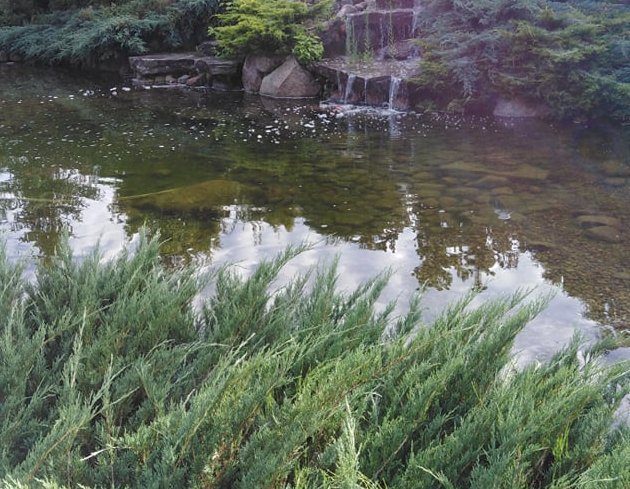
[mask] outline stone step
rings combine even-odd
[[[345,58],[324,60],[314,65],[313,69],[321,77],[327,80],[330,101],[337,103],[356,105],[364,105],[401,110],[408,110],[413,107],[415,92],[415,88],[409,80],[417,73],[418,67],[417,61],[396,61],[370,62],[357,64],[350,62]]]
[[[188,86],[209,85],[218,90],[236,90],[241,89],[241,73],[242,59],[228,59],[215,56],[201,56],[197,52],[193,53],[177,53],[155,54],[131,57],[129,61],[134,77],[135,86],[190,85]],[[180,82],[183,76],[188,77],[185,83]]]
[[[154,54],[130,57],[129,61],[131,68],[137,77],[166,76],[166,75],[179,76],[186,74],[194,70],[195,53],[164,53],[160,54]]]

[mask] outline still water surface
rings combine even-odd
[[[526,287],[537,287],[536,293],[556,293],[548,309],[519,336],[516,348],[524,359],[543,358],[578,331],[590,339],[610,328],[628,329],[630,306],[630,253],[626,242],[630,217],[630,127],[554,126],[538,122],[518,122],[393,114],[345,113],[302,103],[277,103],[239,94],[163,91],[126,91],[119,83],[84,79],[72,74],[0,65],[0,226],[11,258],[50,256],[67,228],[77,256],[89,252],[97,242],[108,257],[116,253],[145,223],[163,233],[165,258],[175,263],[192,259],[202,264],[236,262],[246,271],[293,243],[310,241],[314,248],[293,261],[284,272],[283,279],[339,254],[340,287],[348,290],[387,267],[395,270],[383,301],[397,298],[403,307],[410,295],[423,286],[427,322],[447,304],[476,286],[483,289],[478,301]]]

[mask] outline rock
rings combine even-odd
[[[237,58],[221,58],[214,56],[207,56],[203,57],[197,58],[194,61],[194,69],[201,74],[206,74],[210,76],[234,76],[239,74],[242,62],[242,60]]]
[[[182,213],[196,213],[210,211],[222,206],[232,204],[243,199],[248,200],[259,193],[257,189],[229,180],[212,180],[146,195],[128,197],[124,199],[134,208],[141,209],[159,210],[163,212],[175,214]]]
[[[599,215],[581,215],[576,220],[579,225],[583,227],[603,226],[607,226],[619,229],[621,229],[622,225],[620,220],[616,218],[607,216]]]
[[[347,5],[343,5],[336,15],[337,18],[345,19],[348,15],[353,14],[359,12],[359,9],[355,6],[351,4],[345,4]]]
[[[621,177],[612,177],[604,179],[602,183],[608,186],[615,187],[621,187],[625,185],[626,183],[626,179]]]
[[[135,73],[137,78],[144,78],[157,75],[164,76],[168,75],[177,76],[189,73],[193,70],[195,62],[195,56],[191,53],[169,53],[165,54],[156,54],[143,56],[129,57],[129,63],[131,68]]]
[[[369,10],[348,15],[346,19],[351,37],[347,42],[356,52],[364,52],[368,51],[375,52],[386,47],[390,43],[413,38],[414,22],[414,11],[410,9],[399,9],[388,11],[379,11]]]
[[[324,57],[329,58],[345,54],[346,44],[346,25],[344,20],[336,17],[324,24],[319,35],[322,41],[324,48]]]
[[[252,55],[248,55],[245,60],[242,72],[242,84],[246,92],[253,93],[259,93],[263,78],[282,64],[286,57],[282,56]]]
[[[478,180],[471,185],[482,188],[487,188],[504,187],[509,184],[509,180],[505,177],[493,175],[488,175]]]
[[[549,109],[545,106],[543,104],[533,103],[520,98],[508,99],[501,97],[497,102],[493,112],[494,117],[519,118],[541,118],[547,116],[549,113]]]
[[[607,175],[611,177],[630,177],[630,165],[614,160],[610,160],[602,164],[602,168],[604,172]]]
[[[12,62],[21,62],[23,61],[23,57],[20,55],[16,53],[9,53],[9,61]]]
[[[533,251],[537,251],[542,252],[549,251],[555,248],[555,246],[552,242],[541,239],[534,239],[526,242],[526,248]]]
[[[492,195],[496,196],[507,195],[511,195],[515,192],[509,187],[499,187],[497,188],[493,188],[491,191]]]
[[[618,271],[614,273],[613,274],[613,278],[620,280],[626,281],[630,281],[630,272],[626,271]]]
[[[403,40],[390,44],[379,51],[376,58],[381,60],[385,59],[406,60],[419,57],[420,53],[420,47],[415,39],[411,39],[407,40]]]
[[[169,74],[165,78],[165,82],[168,84],[174,84],[177,80],[175,77]]]
[[[312,74],[300,65],[295,58],[291,56],[281,65],[263,79],[261,85],[260,91],[261,95],[278,98],[309,98],[317,96],[320,91],[320,86],[315,79]]]
[[[203,42],[197,46],[197,53],[201,56],[214,56],[217,54],[218,42],[215,40],[208,40]]]
[[[199,86],[203,84],[204,79],[204,75],[201,74],[190,78],[186,81],[186,85],[190,87]]]
[[[382,10],[405,9],[410,9],[414,8],[415,4],[415,0],[376,0],[376,8]]]
[[[5,51],[1,51],[0,49],[0,63],[5,63],[9,61],[9,56],[7,52]]]
[[[620,243],[622,239],[618,229],[610,226],[598,226],[587,229],[584,234],[589,238],[594,240],[611,243]]]
[[[190,75],[182,75],[177,79],[177,83],[182,84],[182,85],[188,83],[186,82],[190,79]]]

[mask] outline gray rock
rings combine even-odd
[[[172,84],[176,82],[177,80],[174,76],[170,75],[167,75],[165,78],[165,82],[169,84]]]
[[[411,39],[407,40],[404,40],[393,43],[380,50],[377,55],[377,59],[385,59],[406,60],[419,57],[420,55],[420,47],[415,39]]]
[[[189,73],[193,70],[195,62],[195,55],[192,53],[170,53],[166,54],[159,54],[131,57],[129,59],[130,66],[137,78],[141,78],[159,75],[162,76],[168,75],[177,76]]]
[[[250,55],[246,57],[243,67],[242,74],[242,82],[244,90],[250,93],[259,93],[263,78],[282,64],[286,57],[282,56]]]
[[[626,179],[622,177],[610,177],[603,180],[603,183],[608,186],[613,187],[622,187],[626,185]]]
[[[608,226],[619,229],[622,227],[621,222],[619,219],[613,217],[600,215],[581,215],[576,220],[579,225],[583,227]]]
[[[630,177],[630,164],[625,164],[620,161],[610,160],[602,164],[602,169],[608,176],[613,177]]]
[[[16,53],[9,53],[9,61],[12,62],[21,62],[23,61],[23,57],[20,55]]]
[[[359,12],[359,9],[355,6],[351,4],[347,4],[342,6],[340,10],[337,12],[336,17],[339,18],[343,19],[349,15],[352,14]]]
[[[415,0],[376,0],[375,4],[377,9],[382,10],[405,9],[410,9],[414,8]]]
[[[242,62],[241,59],[234,59],[222,58],[214,56],[206,56],[195,59],[194,63],[194,67],[197,72],[201,74],[206,74],[212,76],[232,76],[238,74],[240,70]]]
[[[598,226],[587,229],[585,232],[586,236],[593,240],[611,243],[620,243],[622,240],[619,230],[613,227],[609,226]]]
[[[218,44],[217,40],[209,40],[203,42],[197,46],[197,53],[201,56],[214,56],[217,54]]]
[[[177,82],[180,84],[186,84],[186,82],[190,79],[190,75],[183,75],[177,79]]]
[[[262,80],[260,91],[261,95],[277,98],[309,98],[316,97],[319,93],[321,88],[311,73],[300,65],[295,58],[291,56],[280,66]]]
[[[205,75],[201,74],[190,78],[186,81],[186,85],[191,87],[198,86],[202,85],[204,81],[204,76]]]
[[[9,61],[9,56],[7,52],[5,51],[0,51],[0,63],[5,63]]]
[[[549,109],[541,104],[537,104],[518,98],[511,99],[499,98],[493,112],[494,117],[519,118],[539,118],[547,116],[549,113]]]
[[[325,23],[319,35],[322,41],[324,48],[324,57],[328,58],[345,54],[346,46],[346,25],[344,19],[336,17]]]

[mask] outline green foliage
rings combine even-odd
[[[327,12],[331,4],[331,0],[321,0],[311,5],[301,0],[235,0],[227,5],[226,12],[216,15],[219,26],[210,28],[210,34],[216,38],[224,55],[232,55],[252,53],[268,53],[272,54],[293,52],[300,61],[309,62],[320,59],[323,54],[323,46],[319,38],[309,33],[309,25]]]
[[[628,428],[611,428],[612,414],[630,388],[628,364],[604,368],[597,360],[603,344],[588,352],[586,365],[578,362],[576,342],[545,365],[514,370],[510,353],[515,335],[545,304],[520,295],[471,308],[472,295],[449,309],[429,327],[421,324],[417,299],[404,317],[393,321],[391,305],[378,313],[373,310],[388,277],[378,277],[349,294],[337,293],[335,268],[311,270],[282,288],[270,289],[282,267],[304,247],[290,249],[275,260],[264,263],[246,280],[227,267],[208,277],[200,277],[190,268],[166,270],[160,261],[158,243],[143,236],[135,249],[110,262],[103,262],[97,252],[77,262],[65,245],[51,263],[38,267],[34,282],[24,281],[21,268],[0,257],[0,487],[291,487],[298,488],[551,487],[627,487],[630,480]],[[192,305],[210,285],[214,293],[196,310]]]
[[[205,30],[210,18],[219,8],[219,0],[129,0],[120,4],[83,8],[66,10],[54,10],[35,17],[30,24],[0,27],[0,49],[18,54],[26,59],[45,63],[89,65],[145,52],[151,47],[155,49],[179,48],[194,44],[205,36]]]
[[[303,63],[308,63],[316,61],[322,58],[324,53],[324,46],[319,38],[304,31],[305,32],[297,32],[294,39],[295,43],[292,52],[299,61]]]
[[[479,1],[431,0],[422,16],[423,42],[426,51],[422,65],[423,71],[418,80],[428,99],[452,108],[491,107],[496,94],[515,95],[548,105],[556,117],[565,118],[604,116],[625,119],[630,115],[630,53],[627,34],[630,30],[630,9],[627,3],[582,1],[554,2],[542,0],[489,0]]]

